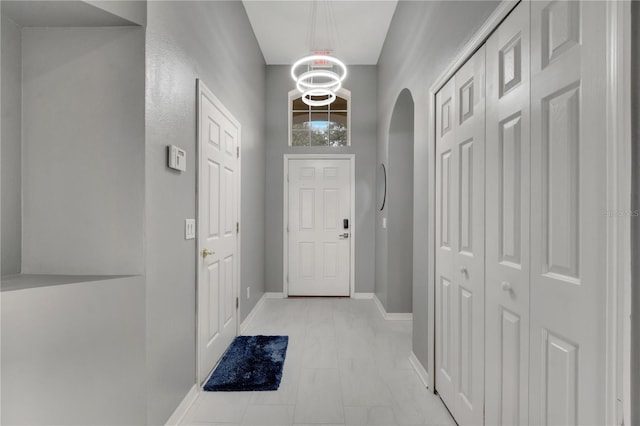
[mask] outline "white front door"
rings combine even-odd
[[[350,296],[352,219],[351,214],[351,159],[288,159],[288,225],[285,231],[288,235],[288,296]]]
[[[482,46],[436,95],[436,148],[437,152],[436,183],[436,389],[459,424],[482,424],[484,401],[484,206],[485,72],[485,52]]]
[[[237,333],[237,285],[239,277],[238,247],[239,161],[239,147],[240,125],[202,82],[198,81],[198,231],[198,269],[197,297],[198,301],[198,346],[199,356],[198,379],[203,382]]]
[[[490,425],[528,425],[529,365],[529,286],[530,264],[529,258],[530,166],[530,101],[529,2],[523,2],[516,7],[489,39],[486,44],[487,89],[486,110],[486,291],[486,359],[485,363],[486,393],[486,411],[485,424]]]

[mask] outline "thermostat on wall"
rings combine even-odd
[[[186,151],[174,145],[170,145],[168,148],[168,167],[177,170],[182,171],[186,171]]]

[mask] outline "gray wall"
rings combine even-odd
[[[356,235],[355,256],[355,292],[374,292],[374,234],[376,202],[375,198],[376,168],[376,86],[377,72],[375,66],[349,66],[349,74],[343,86],[351,92],[351,146],[342,148],[316,147],[288,147],[288,94],[295,86],[291,78],[289,66],[267,66],[267,99],[266,103],[267,117],[266,182],[266,233],[265,237],[266,275],[266,292],[283,292],[283,162],[284,154],[330,153],[355,153],[356,202],[354,223]]]
[[[23,244],[22,273],[96,275],[141,274],[143,270],[144,144],[144,29],[138,28],[23,28],[23,64],[23,189]]]
[[[640,365],[637,361],[640,357],[640,238],[640,219],[632,216],[631,220],[632,266],[632,281],[631,290],[632,294],[631,339],[631,399],[630,404],[632,413],[629,424],[634,425],[640,424]],[[632,164],[636,165],[632,169],[632,195],[631,206],[632,210],[640,209],[640,168],[636,166],[640,163],[640,83],[636,77],[640,74],[640,3],[631,1],[632,21],[632,61],[631,65],[632,97],[632,110],[631,114],[632,132]]]
[[[2,209],[3,205],[2,198],[2,194],[0,193],[0,287],[2,282],[1,270],[2,258],[2,246],[1,242],[2,236]],[[1,112],[1,104],[0,106],[0,191],[1,193],[1,186],[3,181],[1,176],[3,168],[2,165],[2,151],[1,147],[2,133],[3,126],[2,128],[3,115]],[[2,67],[4,62],[2,59],[2,55],[0,53],[0,100],[2,97],[2,84],[1,84],[3,73]],[[4,38],[2,34],[2,30],[4,26],[4,23],[2,19],[2,14],[0,10],[0,48],[1,50],[2,41]],[[0,423],[2,418],[1,401],[1,383],[0,386]],[[2,346],[0,337],[0,364],[1,362],[1,348]],[[0,318],[2,313],[1,304],[1,295],[0,298]],[[1,364],[0,366],[0,373],[1,371]]]
[[[428,248],[427,237],[428,225],[427,221],[428,213],[427,183],[432,171],[427,170],[427,136],[431,128],[428,119],[430,111],[428,89],[454,58],[464,45],[496,8],[499,2],[469,1],[450,2],[444,1],[422,2],[400,1],[398,5],[387,36],[378,65],[378,160],[387,163],[389,126],[394,105],[400,92],[407,87],[410,91],[415,102],[414,193],[413,286],[413,351],[425,367],[427,363],[427,325],[428,311],[427,278],[432,271],[427,271]],[[386,255],[377,243],[376,263],[380,265]],[[378,277],[387,277],[386,271],[377,271]],[[381,222],[377,221],[377,230],[380,234]]]
[[[1,28],[2,34],[1,40],[2,66],[2,89],[1,111],[3,123],[1,137],[2,165],[2,185],[1,189],[2,205],[2,219],[1,224],[2,232],[2,250],[1,275],[20,273],[21,263],[21,240],[22,218],[21,181],[21,112],[22,108],[21,85],[22,73],[21,46],[21,30],[18,25],[6,17],[2,16]]]
[[[414,167],[413,163],[414,145],[414,107],[413,100],[409,91],[404,89],[399,96],[393,111],[388,138],[389,142],[389,156],[387,169],[388,185],[388,201],[384,211],[378,213],[378,217],[387,215],[387,229],[381,231],[387,233],[387,263],[386,308],[387,312],[412,312],[413,262],[413,175]]]
[[[81,425],[103,424],[118,425],[145,424],[144,373],[145,353],[144,338],[144,279],[140,276],[127,278],[51,286],[23,290],[2,292],[1,308],[2,314],[2,424]]]
[[[201,78],[242,125],[241,155],[242,173],[241,258],[241,315],[245,318],[262,294],[264,287],[264,196],[265,174],[264,162],[265,106],[265,63],[241,2],[174,2],[150,1],[148,5],[146,54],[147,62],[146,125],[146,189],[147,323],[148,421],[151,425],[164,423],[195,382],[196,262],[196,245],[194,240],[184,241],[184,219],[196,217],[196,78]],[[187,172],[175,173],[166,167],[166,146],[174,143],[187,151]],[[251,286],[251,300],[246,299],[246,286]]]

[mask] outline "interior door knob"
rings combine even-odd
[[[466,267],[460,267],[460,273],[466,276],[467,274],[468,276],[468,271]]]
[[[508,292],[512,291],[513,288],[512,287],[511,283],[507,282],[508,281],[504,281],[501,283],[501,287],[503,291]]]
[[[216,254],[215,253],[214,251],[210,251],[206,248],[202,250],[202,257],[205,258],[208,256]]]

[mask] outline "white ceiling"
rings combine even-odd
[[[243,0],[244,6],[267,64],[271,65],[282,64],[291,64],[314,49],[333,49],[332,54],[350,65],[373,65],[377,63],[389,26],[397,4],[397,0],[338,0],[317,2],[316,27],[316,36],[311,47],[309,30],[313,0]]]

